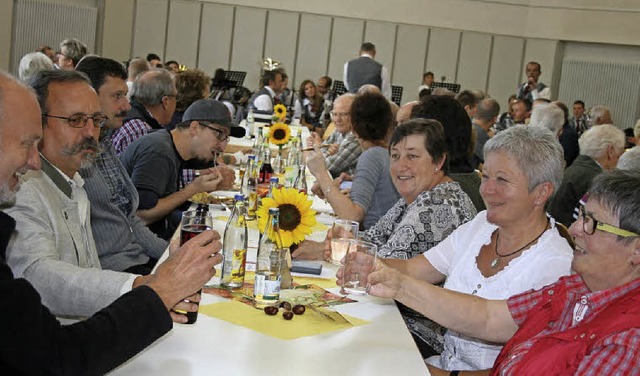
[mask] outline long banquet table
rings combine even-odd
[[[393,300],[349,295],[358,302],[335,306],[336,311],[354,317],[367,320],[368,324],[291,340],[281,340],[235,324],[200,313],[197,322],[192,325],[174,324],[174,329],[110,374],[114,375],[155,375],[180,376],[221,374],[230,375],[380,375],[429,375],[416,346]],[[249,238],[248,264],[255,263],[258,232],[250,229]],[[327,204],[314,197],[314,208],[323,213],[318,215],[319,220],[329,224],[331,219],[327,214]],[[336,265],[324,262],[321,277],[335,280]],[[204,293],[201,305],[227,301],[224,298]],[[225,223],[220,217],[225,212],[214,213],[214,228],[222,233]],[[319,231],[309,237],[321,241],[325,232]],[[338,287],[328,290],[335,293]]]

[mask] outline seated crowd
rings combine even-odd
[[[465,90],[456,95],[435,85],[433,72],[424,73],[420,98],[399,108],[380,92],[389,85],[373,80],[338,96],[331,91],[331,77],[302,80],[298,92],[288,89],[288,78],[283,68],[263,72],[260,88],[246,99],[246,109],[211,97],[211,76],[153,55],[131,61],[128,68],[109,58],[86,54],[86,45],[75,39],[64,40],[56,60],[47,49],[25,55],[20,63],[20,80],[0,71],[0,205],[0,285],[5,306],[20,300],[0,328],[3,337],[16,338],[12,347],[0,350],[0,369],[9,373],[105,373],[129,359],[186,318],[185,312],[197,311],[201,286],[212,277],[220,260],[220,234],[208,230],[179,247],[169,243],[193,194],[231,188],[236,174],[225,162],[242,160],[243,155],[223,155],[231,137],[246,136],[239,120],[250,111],[270,114],[280,102],[311,132],[304,161],[316,181],[311,191],[328,202],[337,217],[359,222],[363,239],[379,246],[376,269],[367,276],[371,295],[395,299],[431,374],[562,374],[626,374],[637,372],[640,341],[640,152],[638,146],[624,150],[640,140],[640,120],[630,136],[612,124],[611,112],[605,106],[594,106],[587,118],[583,101],[573,103],[573,119],[564,103],[549,101],[550,89],[539,81],[540,63],[527,63],[527,82],[522,84],[502,115],[497,101],[481,91]],[[330,233],[324,241],[303,240],[291,255],[296,259],[329,260]],[[55,316],[85,319],[69,326],[60,325]],[[355,263],[364,262],[365,255],[350,255]],[[170,257],[157,263],[167,248]]]

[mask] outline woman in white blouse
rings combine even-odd
[[[573,249],[559,233],[554,220],[546,214],[547,203],[559,185],[563,175],[563,151],[554,134],[543,127],[531,126],[515,126],[499,133],[487,142],[484,149],[485,163],[480,191],[487,208],[470,221],[456,229],[451,235],[422,255],[409,260],[385,259],[384,264],[417,278],[436,284],[443,282],[445,288],[490,299],[504,299],[521,292],[537,289],[556,281],[560,276],[569,275]],[[500,344],[488,343],[450,331],[445,334],[444,349],[441,355],[428,358],[427,363],[445,370],[477,370],[490,369],[501,348]],[[420,333],[425,320],[423,316],[417,316],[413,322],[407,321],[412,334]]]

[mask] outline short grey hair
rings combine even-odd
[[[65,56],[73,61],[74,67],[87,53],[87,45],[79,40],[75,38],[70,38],[63,40],[60,44],[60,50]]]
[[[623,170],[627,170],[640,172],[640,146],[636,146],[632,148],[625,151],[619,159],[616,168]]]
[[[556,135],[546,128],[534,126],[516,125],[498,133],[486,142],[484,149],[485,161],[490,153],[505,152],[514,158],[518,166],[528,180],[528,188],[530,192],[542,182],[551,182],[554,194],[559,187],[563,177],[564,163],[564,153]]]
[[[544,103],[545,104],[540,104],[534,107],[531,113],[530,121],[529,125],[542,126],[550,130],[557,135],[564,124],[564,111],[555,105]]]
[[[593,107],[592,107],[589,113],[590,117],[590,121],[592,126],[595,125],[596,120],[603,117],[606,113],[607,114],[611,117],[611,113],[609,108],[605,106],[601,105],[597,105]]]
[[[149,63],[145,58],[140,57],[132,59],[129,63],[128,70],[128,76],[129,80],[133,81],[144,72],[148,71],[152,68]]]
[[[590,129],[583,133],[579,139],[579,144],[580,154],[588,156],[594,159],[600,159],[606,152],[608,147],[612,145],[619,151],[624,150],[626,139],[624,132],[618,128],[610,124],[605,124],[590,128]]]
[[[171,95],[177,95],[174,81],[174,77],[171,73],[164,69],[159,69],[155,68],[141,74],[133,84],[131,95],[131,97],[146,106],[154,106],[160,104],[164,96]]]
[[[625,230],[640,234],[640,215],[639,217],[640,207],[640,173],[636,171],[627,171],[616,169],[603,172],[594,178],[588,193],[588,201],[594,200],[608,210],[612,214],[618,218],[619,223],[618,227]],[[617,237],[622,242],[633,241],[636,237],[628,238]]]
[[[38,72],[42,70],[49,70],[54,68],[53,63],[49,57],[44,54],[40,52],[32,52],[23,56],[20,61],[19,68],[19,76],[22,81],[28,82],[33,75]]]

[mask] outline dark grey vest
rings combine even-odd
[[[255,111],[256,109],[254,105],[254,102],[257,97],[264,94],[268,95],[271,99],[273,106],[273,98],[271,97],[271,93],[265,88],[267,87],[262,87],[262,88],[254,93],[249,100],[247,105],[247,109],[252,109]]]
[[[382,81],[381,76],[382,66],[383,65],[368,57],[362,56],[349,62],[347,68],[347,81],[349,89],[349,92],[354,93],[362,86],[366,84],[371,84],[381,88]]]

